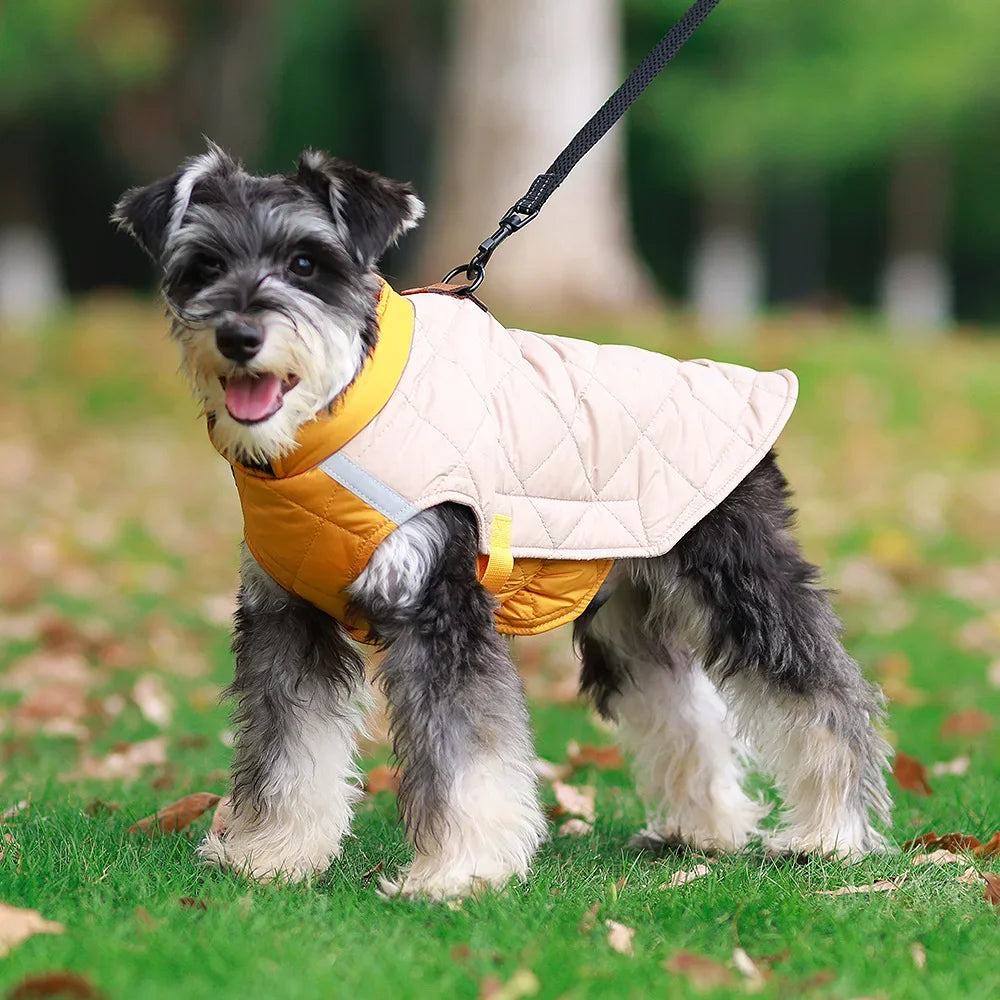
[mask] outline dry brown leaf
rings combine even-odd
[[[597,902],[592,905],[583,916],[578,925],[578,932],[582,934],[587,934],[595,929],[597,921],[597,916],[601,907],[601,903]]]
[[[15,803],[11,806],[5,809],[0,815],[0,824],[16,816],[28,808],[31,800],[26,798]]]
[[[593,827],[584,820],[575,817],[567,820],[558,827],[557,835],[561,837],[572,837],[581,838],[590,835],[593,831]]]
[[[909,680],[911,671],[910,660],[901,652],[892,652],[885,655],[876,665],[876,669],[882,689],[888,699],[896,704],[911,706],[922,704],[926,699],[924,693],[912,687]]]
[[[633,940],[636,930],[613,920],[608,919],[604,921],[608,931],[608,944],[615,951],[629,957],[634,957]]]
[[[15,947],[35,934],[43,933],[50,934],[63,934],[65,929],[63,924],[45,919],[35,910],[19,908],[0,902],[0,958],[4,957]]]
[[[571,740],[567,747],[567,754],[569,761],[573,768],[591,766],[601,770],[621,770],[624,766],[624,760],[620,749],[613,744],[597,745],[588,743],[580,744]]]
[[[930,770],[931,776],[955,776],[959,777],[964,776],[967,772],[971,763],[971,758],[967,755],[961,755],[950,761],[944,762],[937,762],[931,765]]]
[[[697,991],[705,991],[735,985],[735,978],[730,970],[720,963],[706,957],[685,951],[679,951],[663,964],[664,969],[672,974],[684,976]]]
[[[998,830],[983,844],[975,836],[958,833],[952,833],[939,836],[933,832],[922,835],[902,845],[904,850],[910,850],[916,847],[922,847],[928,850],[942,849],[953,852],[966,852],[978,857],[989,857],[1000,856],[1000,830]]]
[[[990,665],[987,671],[987,680],[991,687],[1000,688],[1000,659],[995,659]]]
[[[517,1000],[536,995],[540,988],[540,983],[537,977],[530,969],[520,968],[514,972],[510,979],[505,983],[492,976],[485,977],[481,982],[479,996],[480,1000]]]
[[[38,686],[28,692],[12,713],[14,724],[19,730],[38,731],[53,735],[82,739],[88,737],[88,730],[81,722],[89,713],[87,696],[88,688],[77,683],[57,681]]]
[[[946,849],[940,848],[929,853],[921,854],[914,856],[911,862],[912,866],[950,864],[954,863],[959,864],[967,864],[967,859]]]
[[[869,884],[857,886],[843,886],[837,889],[817,891],[816,895],[835,896],[854,894],[860,894],[880,892],[895,891],[899,889],[906,876],[899,876],[895,879],[878,879]]]
[[[98,992],[87,978],[73,971],[62,970],[30,975],[17,984],[5,995],[7,1000],[43,1000],[43,998],[61,998],[61,1000],[100,1000],[103,995]]]
[[[400,782],[398,772],[387,765],[376,765],[367,775],[365,781],[365,792],[371,794],[385,791],[389,791],[394,794],[398,793]]]
[[[80,778],[88,778],[106,780],[135,780],[140,776],[144,768],[165,764],[167,760],[167,737],[161,736],[135,743],[118,745],[105,758],[83,757],[76,772],[66,776],[64,780],[76,780]]]
[[[957,877],[956,881],[963,884],[981,884],[984,880],[982,874],[972,866],[969,866],[962,875]]]
[[[898,751],[895,756],[892,769],[893,776],[902,789],[919,795],[928,796],[933,793],[926,779],[926,770],[923,764],[916,758],[902,752]]]
[[[926,968],[927,960],[926,951],[923,945],[918,942],[915,942],[910,945],[910,951],[911,959],[915,967],[919,971],[924,971]]]
[[[681,886],[710,873],[711,869],[707,864],[699,864],[689,870],[675,872],[668,881],[657,887],[661,890],[672,889]]]
[[[595,819],[595,804],[596,790],[590,786],[571,786],[560,781],[552,782],[552,788],[557,801],[555,815],[559,816],[567,814],[579,816],[588,822],[593,823]]]
[[[162,730],[170,724],[173,713],[173,699],[160,676],[155,674],[145,674],[136,681],[132,690],[132,698],[146,720]]]
[[[208,903],[204,900],[193,897],[179,897],[178,903],[182,909],[205,911],[208,909]]]
[[[127,833],[143,833],[151,835],[158,833],[173,833],[182,831],[207,811],[220,802],[221,796],[215,793],[197,792],[188,795],[168,805],[154,814],[144,818],[128,828]]]
[[[1000,876],[991,872],[983,872],[981,874],[986,883],[984,896],[985,900],[995,907],[1000,907]]]
[[[940,737],[945,738],[966,737],[982,735],[992,730],[994,723],[992,716],[977,708],[971,708],[949,715],[943,722],[940,729]]]
[[[231,799],[228,795],[221,798],[217,804],[210,827],[210,832],[218,834],[224,833],[232,823],[233,817],[233,808]]]

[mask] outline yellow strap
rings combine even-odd
[[[497,514],[492,520],[488,560],[480,581],[484,588],[497,595],[509,579],[513,569],[514,560],[511,551],[511,517]]]

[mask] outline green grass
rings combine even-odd
[[[658,887],[700,858],[635,854],[624,847],[643,817],[625,772],[583,769],[570,780],[597,787],[597,821],[592,838],[553,838],[542,848],[529,881],[452,907],[380,899],[375,868],[391,875],[408,857],[391,793],[365,799],[340,863],[311,885],[257,885],[198,865],[193,852],[207,817],[186,834],[147,838],[126,833],[130,823],[189,791],[225,789],[227,712],[214,698],[231,671],[225,628],[203,605],[230,587],[238,525],[224,471],[183,408],[183,388],[172,398],[161,377],[169,352],[134,348],[116,330],[130,313],[118,304],[111,333],[88,311],[34,343],[23,341],[8,373],[0,375],[0,416],[9,418],[5,460],[23,471],[0,535],[3,601],[0,617],[0,679],[21,677],[20,666],[68,652],[89,667],[86,709],[77,738],[48,735],[16,714],[31,680],[0,684],[0,809],[29,796],[31,806],[1,824],[0,901],[37,910],[67,927],[63,935],[36,935],[0,960],[0,994],[33,972],[78,969],[108,998],[477,997],[525,968],[536,976],[539,998],[699,996],[689,981],[662,967],[679,950],[727,963],[738,946],[772,969],[763,997],[995,998],[1000,992],[998,912],[983,899],[983,886],[958,883],[961,866],[912,866],[908,854],[869,858],[857,864],[774,862],[756,853],[720,860],[708,875],[675,890]],[[799,495],[806,546],[840,584],[848,647],[877,676],[887,657],[905,658],[919,703],[893,703],[889,723],[894,743],[927,763],[970,755],[967,775],[934,777],[929,799],[895,789],[897,804],[891,836],[897,844],[930,829],[988,835],[1000,827],[1000,733],[945,739],[940,725],[954,711],[977,706],[1000,721],[1000,689],[987,682],[988,664],[1000,654],[996,600],[968,594],[952,578],[955,567],[985,574],[1000,548],[1000,343],[964,341],[892,351],[871,335],[838,329],[795,340],[778,329],[742,357],[751,364],[795,366],[803,377],[803,399],[781,451]],[[526,656],[539,755],[561,762],[569,740],[609,742],[583,706],[546,701],[543,674],[560,675],[566,644],[557,640]],[[128,783],[68,779],[83,757],[157,735],[168,737],[168,761]],[[165,731],[145,720],[130,697],[137,675],[162,674],[175,707]],[[817,891],[906,875],[899,891],[830,898]],[[635,928],[633,958],[608,947],[606,919]],[[707,354],[708,347],[653,332],[643,336],[680,354]],[[85,326],[90,346],[63,358],[75,324]],[[146,468],[135,458],[154,445],[165,461]],[[850,583],[856,566],[877,577],[875,588]],[[720,997],[745,995],[740,985],[708,992]],[[913,962],[915,944],[926,951],[926,969]],[[385,746],[376,746],[368,764],[386,759]],[[132,325],[155,326],[141,310]],[[977,867],[1000,872],[996,858]]]

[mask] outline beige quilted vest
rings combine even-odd
[[[761,373],[743,367],[701,360],[684,362],[641,349],[506,329],[473,300],[428,290],[407,295],[416,313],[410,354],[397,387],[380,413],[323,465],[323,470],[399,524],[418,511],[449,500],[469,506],[479,522],[481,552],[488,553],[498,524],[507,526],[511,556],[575,561],[664,554],[744,478],[772,447],[796,403],[797,380],[790,371]]]

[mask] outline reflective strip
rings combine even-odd
[[[512,522],[509,516],[499,514],[494,516],[491,527],[490,546],[488,561],[480,581],[485,588],[495,594],[499,593],[510,578],[514,561],[511,552],[511,534]]]
[[[341,452],[337,452],[326,459],[318,466],[327,475],[395,524],[401,525],[420,512],[420,508],[410,502],[351,460]]]

